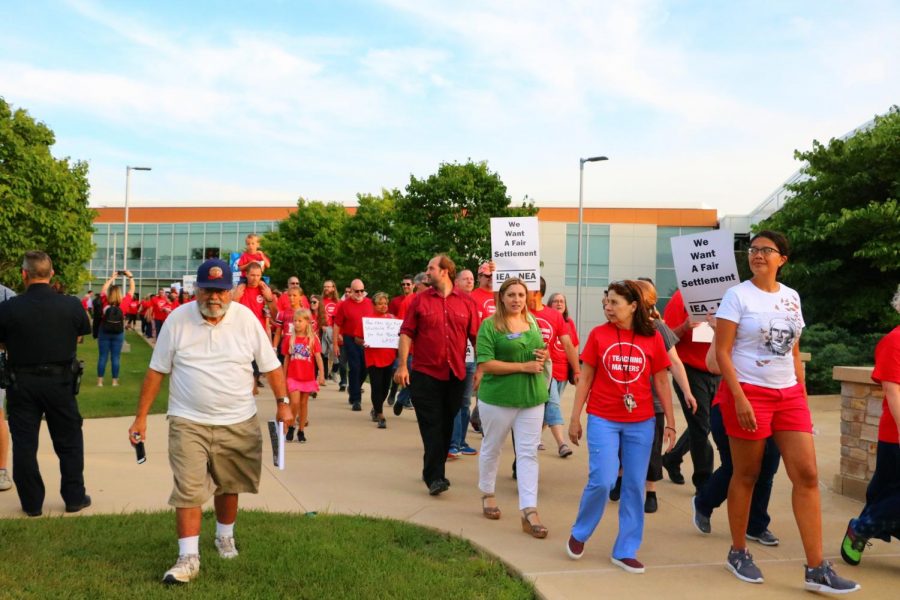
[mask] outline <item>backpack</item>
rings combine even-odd
[[[112,334],[116,334],[124,332],[124,313],[118,305],[110,305],[105,312],[101,327],[104,333]]]

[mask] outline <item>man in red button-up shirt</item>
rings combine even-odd
[[[410,385],[411,394],[425,451],[424,457],[423,478],[431,495],[437,495],[447,490],[451,484],[445,477],[445,466],[453,429],[453,421],[460,407],[466,376],[465,356],[467,339],[475,344],[479,322],[476,306],[469,296],[454,287],[456,268],[452,260],[445,255],[439,255],[430,260],[426,271],[431,287],[416,295],[409,306],[400,331],[398,366],[394,379],[401,385]],[[410,374],[406,366],[410,345],[414,341],[416,349]]]

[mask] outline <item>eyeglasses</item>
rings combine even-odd
[[[491,278],[492,276],[491,274],[483,273],[479,273],[479,277]]]
[[[412,285],[412,283],[408,282],[404,282],[400,284],[402,285],[400,286],[405,287],[411,287]]]
[[[352,293],[359,294],[366,292],[365,291],[364,287],[363,289],[356,289],[352,290],[351,289]]]
[[[287,285],[294,286],[298,286],[301,284],[298,282],[292,281],[287,283],[289,284]]]
[[[769,247],[751,247],[748,249],[748,253],[751,257],[761,253],[765,257],[767,258],[773,254],[782,254],[779,250]]]

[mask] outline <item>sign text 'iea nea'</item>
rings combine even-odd
[[[503,218],[491,218],[491,258],[495,264],[495,270],[493,274],[493,290],[497,291],[505,280],[515,277],[523,280],[528,290],[539,291],[540,268],[539,233],[537,217],[505,217]]]

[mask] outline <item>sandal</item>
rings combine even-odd
[[[496,520],[500,519],[501,515],[501,511],[499,507],[495,506],[486,506],[485,501],[490,498],[495,498],[495,494],[485,494],[481,496],[482,503],[482,507],[483,515],[488,519],[492,520]]]
[[[558,453],[561,458],[566,458],[574,453],[567,444],[563,443],[563,444],[559,446]]]
[[[537,510],[533,508],[529,509],[523,509],[521,518],[523,531],[531,535],[532,537],[540,539],[546,538],[548,534],[548,530],[543,524],[533,524],[530,519],[531,516],[537,514]]]

